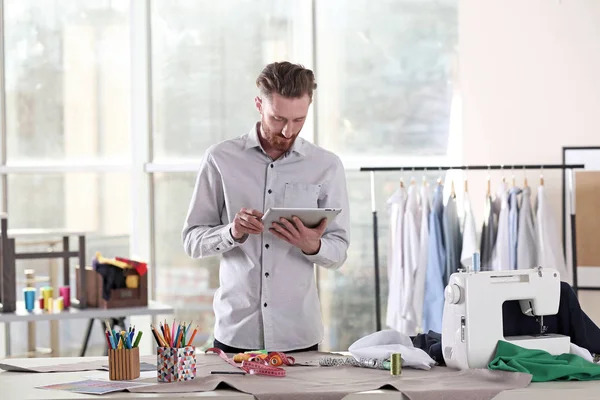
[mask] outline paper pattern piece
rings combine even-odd
[[[144,386],[147,386],[147,384],[128,382],[105,381],[101,380],[85,380],[81,381],[71,382],[66,383],[49,385],[36,387],[40,389],[61,390],[78,393],[87,394],[96,394],[100,395],[115,392],[122,391],[126,389]]]

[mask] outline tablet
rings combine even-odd
[[[270,228],[273,222],[279,222],[280,218],[284,218],[292,222],[292,216],[297,216],[303,223],[306,227],[313,228],[317,227],[323,218],[327,218],[328,223],[335,219],[342,209],[340,208],[269,208],[262,217],[262,221],[266,229]]]

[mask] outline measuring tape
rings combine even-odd
[[[227,356],[221,349],[215,348],[210,348],[205,351],[206,354],[211,353],[217,354],[225,361],[229,364],[235,367],[243,370],[247,373],[254,375],[262,375],[280,377],[286,377],[286,371],[278,366],[274,365],[292,365],[296,362],[293,357],[287,357],[285,354],[276,352],[269,354],[270,355],[260,362],[256,361],[244,361],[240,364],[238,364]]]

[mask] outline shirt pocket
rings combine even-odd
[[[290,183],[285,183],[284,197],[283,206],[287,208],[314,208],[318,207],[318,201],[321,185],[319,184],[297,183]]]

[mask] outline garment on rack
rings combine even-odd
[[[485,202],[484,219],[480,242],[480,251],[481,271],[488,271],[492,269],[492,257],[497,235],[497,216],[494,211],[493,201],[490,195],[487,195]]]
[[[561,280],[567,282],[571,282],[571,277],[568,272],[563,251],[562,242],[558,235],[558,231],[554,217],[546,196],[545,189],[542,184],[538,189],[538,194],[536,204],[537,208],[536,231],[537,255],[537,262],[539,266],[557,269],[560,275]]]
[[[425,290],[425,281],[427,272],[428,254],[429,222],[431,191],[429,185],[421,185],[420,194],[421,205],[420,207],[419,258],[418,266],[415,277],[413,304],[417,320],[417,332],[423,332],[423,306]]]
[[[444,211],[443,198],[443,185],[439,184],[435,189],[433,201],[429,221],[428,256],[425,285],[425,293],[423,305],[423,331],[433,330],[441,333],[444,301],[444,277],[446,269],[446,255],[443,228],[443,215]]]
[[[400,330],[401,302],[403,295],[402,291],[403,263],[403,227],[405,207],[407,198],[407,194],[404,187],[399,187],[387,202],[389,219],[390,217],[387,260],[388,282],[389,287],[387,307],[386,324],[389,328]]]
[[[510,270],[510,258],[509,254],[510,250],[509,233],[509,217],[508,196],[506,190],[506,186],[503,182],[499,191],[496,201],[496,206],[498,203],[498,197],[500,201],[500,209],[498,219],[498,228],[497,235],[492,257],[492,270]]]
[[[419,212],[419,189],[415,184],[411,184],[408,189],[408,195],[406,203],[403,225],[403,263],[402,289],[400,326],[396,329],[400,332],[408,335],[412,335],[416,333],[417,320],[413,302],[415,278],[419,263],[419,254],[420,248],[419,244],[420,226],[421,222]]]
[[[517,270],[517,256],[518,234],[519,208],[518,199],[518,195],[522,192],[521,189],[515,186],[510,189],[508,197],[509,213],[509,261],[510,269]]]
[[[444,277],[444,287],[448,282],[450,275],[458,271],[460,263],[462,244],[462,240],[459,220],[457,210],[456,197],[453,193],[449,198],[443,213],[443,231],[444,235],[446,258],[446,267]]]
[[[463,228],[463,238],[461,256],[461,264],[468,270],[472,265],[473,254],[478,251],[477,244],[477,235],[475,223],[475,219],[473,213],[468,193],[465,191],[464,198],[464,212],[465,214]]]
[[[521,207],[519,213],[517,248],[517,269],[526,269],[535,268],[537,265],[537,249],[535,239],[536,236],[531,201],[531,189],[528,187],[524,187],[522,191]]]

